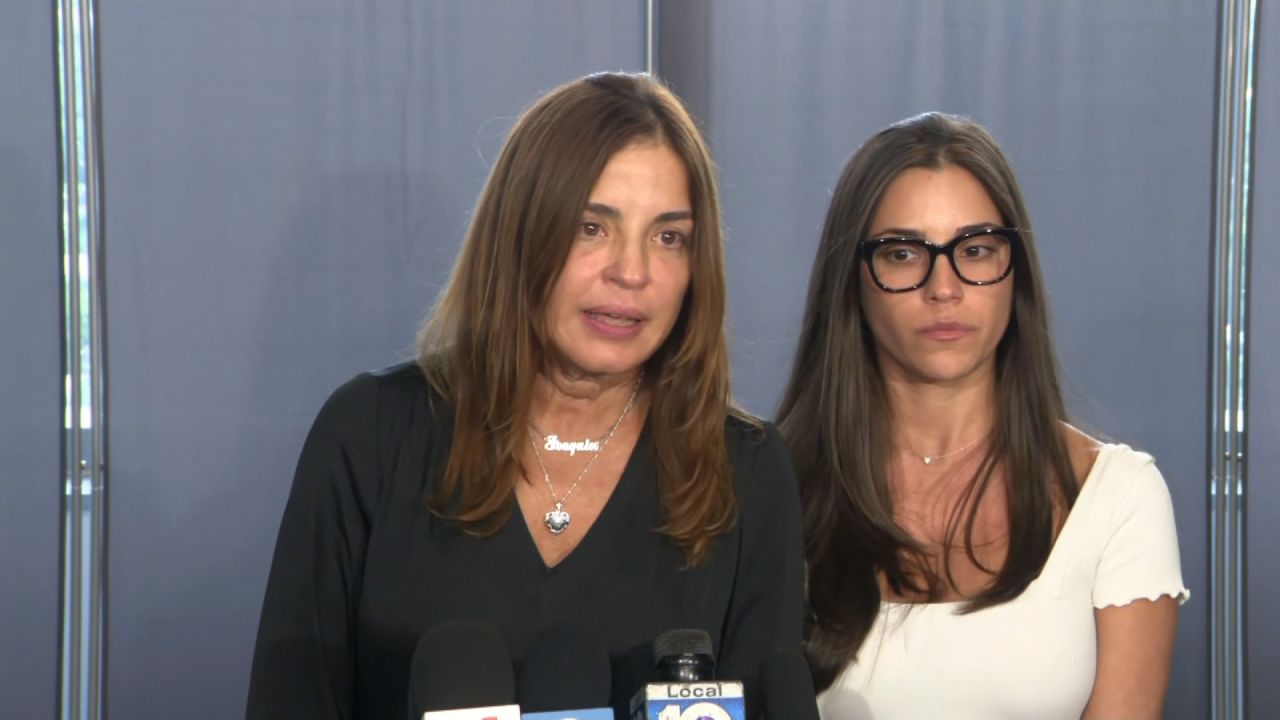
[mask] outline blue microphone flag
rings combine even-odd
[[[521,720],[615,720],[612,709],[606,708],[555,711],[526,713],[521,715]]]

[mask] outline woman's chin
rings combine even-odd
[[[590,377],[630,376],[641,370],[648,356],[631,355],[621,356],[615,354],[603,355],[579,355],[570,354],[561,356],[558,369],[567,376]]]
[[[982,363],[974,362],[936,362],[932,363],[922,363],[902,368],[901,376],[909,383],[945,386],[966,386],[985,376],[994,378],[993,369]]]

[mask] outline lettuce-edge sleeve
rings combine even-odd
[[[1189,599],[1189,591],[1183,583],[1172,502],[1166,483],[1149,455],[1123,448],[1124,455],[1115,460],[1115,472],[1122,477],[1111,478],[1110,484],[1115,490],[1108,536],[1099,559],[1092,599],[1095,608],[1126,605],[1137,599],[1155,600],[1164,596],[1173,597],[1180,605]]]

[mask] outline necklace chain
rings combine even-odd
[[[960,454],[972,448],[987,438],[985,434],[971,442],[966,444],[959,448],[942,454],[934,455],[927,455],[917,452],[904,438],[904,443],[911,454],[919,458],[924,465],[931,465],[937,461]]]
[[[562,496],[557,497],[548,471],[539,451],[537,443],[531,432],[529,439],[534,452],[536,461],[542,473],[555,508],[544,515],[544,522],[551,533],[558,535],[564,532],[571,520],[569,513],[563,509],[564,504],[585,476],[596,460],[604,451],[610,441],[634,405],[643,376],[642,372],[637,378],[631,394],[621,413],[608,431],[599,442],[599,449],[595,451],[569,487]],[[531,430],[541,433],[530,423]]]

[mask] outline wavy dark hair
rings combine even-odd
[[[1002,567],[986,568],[994,577],[989,587],[966,602],[961,612],[970,612],[1016,599],[1039,574],[1050,553],[1059,522],[1075,501],[1077,489],[1064,430],[1066,415],[1050,333],[1044,288],[1025,204],[1008,161],[992,137],[971,119],[930,112],[898,122],[874,135],[848,161],[834,191],[811,276],[798,350],[778,414],[779,429],[788,443],[800,481],[808,574],[808,617],[806,647],[817,688],[824,689],[853,661],[875,620],[881,599],[876,571],[883,572],[894,591],[912,590],[937,600],[951,581],[949,553],[943,552],[940,572],[929,566],[927,550],[896,523],[885,470],[893,445],[885,419],[893,415],[860,298],[862,277],[858,248],[889,185],[904,169],[955,166],[970,172],[984,187],[1007,225],[1020,229],[1023,242],[1015,249],[1011,318],[996,351],[996,410],[990,446],[947,522],[944,547],[955,547],[959,535],[969,559],[981,568],[973,549],[975,510],[999,473],[1007,479],[1008,551]]]
[[[454,408],[453,439],[443,476],[429,504],[432,511],[481,536],[495,531],[511,513],[534,378],[550,348],[544,316],[549,295],[565,264],[591,190],[610,157],[631,145],[652,142],[667,146],[684,162],[695,223],[689,243],[690,279],[680,314],[669,336],[646,364],[645,377],[651,396],[648,419],[666,519],[660,530],[685,548],[691,565],[704,558],[714,537],[732,526],[737,514],[725,436],[725,414],[747,417],[732,405],[725,325],[726,286],[719,207],[712,163],[700,133],[676,96],[656,79],[640,74],[600,73],[566,83],[538,99],[515,123],[484,186],[447,286],[419,334],[419,365]]]

